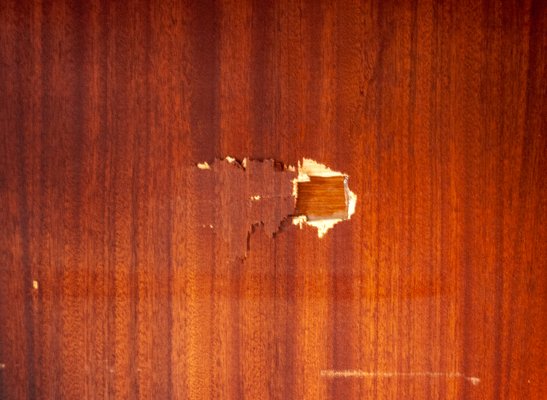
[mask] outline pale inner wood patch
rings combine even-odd
[[[305,215],[310,220],[329,219],[333,218],[342,219],[347,219],[348,213],[348,209],[347,198],[345,190],[345,176],[340,176],[328,177],[310,176],[310,180],[306,182],[299,182],[297,191],[296,212],[297,215]]]

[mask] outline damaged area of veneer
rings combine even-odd
[[[332,170],[326,166],[310,159],[304,158],[298,165],[298,176],[293,181],[293,195],[295,199],[295,211],[292,223],[299,226],[308,225],[317,229],[319,238],[322,237],[339,222],[350,219],[355,211],[357,196],[349,188],[348,184],[349,176],[340,172]]]
[[[202,231],[200,237],[204,240],[208,240],[221,247],[220,253],[229,254],[232,258],[245,256],[248,250],[249,238],[253,231],[259,229],[272,238],[294,212],[293,180],[297,178],[297,173],[279,162],[272,160],[254,160],[244,159],[240,161],[230,157],[209,162],[200,162],[188,172],[194,198],[190,203],[194,209],[190,212],[190,217]]]
[[[320,238],[337,223],[349,219],[355,210],[356,195],[348,189],[348,175],[330,169],[324,165],[310,159],[305,158],[295,167],[273,160],[252,160],[245,158],[240,161],[232,157],[211,161],[211,163],[204,161],[196,164],[192,172],[192,183],[199,197],[196,202],[198,208],[193,215],[201,226],[210,229],[214,234],[223,238],[220,242],[227,252],[239,257],[248,251],[249,235],[258,228],[271,237],[277,233],[281,226],[293,224],[302,227],[307,225],[317,229]]]

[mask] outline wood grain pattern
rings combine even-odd
[[[347,204],[345,184],[346,177],[342,176],[332,177],[326,177],[310,176],[308,182],[299,182],[297,185],[297,196],[295,210],[295,215],[305,215],[310,219],[335,218],[348,219],[348,206]]]
[[[104,398],[451,399],[546,399],[547,264],[545,172],[547,168],[545,125],[547,14],[543,0],[354,1],[170,0],[137,1],[3,0],[0,4],[0,399]],[[348,174],[358,200],[356,214],[320,240],[312,228],[287,227],[272,240],[257,227],[250,237],[247,257],[230,259],[231,238],[193,224],[202,189],[215,196],[215,191],[185,174],[189,165],[227,155],[278,160],[292,165],[305,156]],[[327,371],[362,371],[361,376],[337,377]],[[460,377],[479,377],[478,385]]]

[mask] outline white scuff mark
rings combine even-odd
[[[472,376],[466,376],[462,373],[458,372],[400,372],[378,371],[346,370],[323,370],[319,373],[321,377],[330,378],[406,378],[420,378],[418,377],[433,378],[463,379],[469,382],[475,386],[480,384],[480,378]]]
[[[261,199],[261,196],[259,195],[253,195],[255,196],[251,196],[250,199],[253,201],[257,201]]]
[[[306,216],[297,216],[293,218],[293,224],[297,225],[301,228],[305,225],[312,226],[318,230],[318,237],[321,238],[338,223],[344,220],[350,219],[355,212],[357,197],[348,187],[348,175],[331,169],[325,165],[311,159],[303,158],[302,162],[298,161],[298,177],[293,180],[293,197],[298,198],[298,184],[301,182],[309,182],[311,177],[344,177],[344,185],[347,208],[347,216],[344,218],[329,218],[313,220],[309,220]]]
[[[36,290],[39,288],[39,284],[37,280],[33,280],[32,285],[33,289]]]
[[[206,170],[210,170],[211,168],[209,164],[207,163],[209,162],[200,162],[202,163],[198,163],[197,166],[199,169]]]

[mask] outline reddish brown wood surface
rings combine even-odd
[[[0,399],[106,398],[447,399],[547,399],[545,376],[547,286],[545,97],[546,9],[543,1],[288,1],[136,1],[2,0],[0,10]],[[271,239],[258,226],[249,237],[247,258],[230,258],[231,237],[195,224],[200,198],[219,194],[185,173],[194,163],[225,156],[275,159],[293,165],[302,157],[310,157],[350,176],[350,188],[359,196],[355,215],[319,240],[314,229],[289,226]],[[349,370],[367,372],[358,377],[342,377],[326,373]],[[221,224],[228,227],[223,208],[214,210]]]

